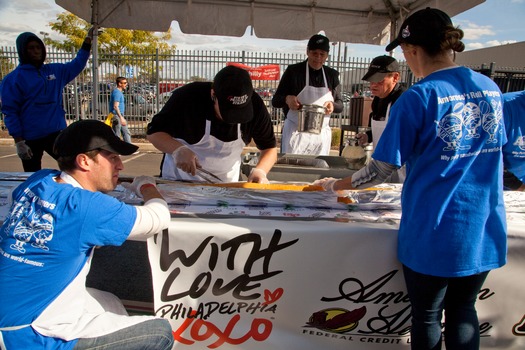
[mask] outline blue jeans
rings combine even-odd
[[[95,338],[87,338],[79,339],[73,350],[86,350],[90,349],[103,350],[171,350],[173,346],[174,340],[171,326],[167,320],[160,319],[146,321],[123,329],[107,335]]]
[[[443,309],[445,313],[445,325],[444,329],[445,346],[447,350],[478,350],[480,341],[479,324],[475,304],[479,292],[489,272],[485,272],[472,276],[448,278],[420,274],[403,265],[404,276],[412,309],[411,348],[416,350],[440,350],[442,345],[442,319]]]
[[[122,138],[125,142],[130,143],[131,143],[131,135],[127,125],[125,126],[121,125],[120,119],[118,116],[113,118],[112,123],[112,127],[113,131],[118,138]]]

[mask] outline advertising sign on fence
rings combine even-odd
[[[244,64],[232,62],[228,62],[227,65],[238,66],[236,67],[242,68],[248,71],[253,81],[254,80],[279,80],[280,76],[280,69],[279,65],[275,64],[265,65],[256,67],[252,67]]]

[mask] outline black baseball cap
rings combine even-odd
[[[407,43],[433,49],[434,53],[439,48],[446,27],[452,25],[452,22],[449,16],[444,12],[438,9],[428,7],[425,9],[417,11],[405,19],[400,28],[397,38],[385,47],[387,52],[392,50],[402,43]]]
[[[384,79],[386,75],[392,72],[400,72],[399,64],[396,59],[391,56],[383,55],[384,56],[379,56],[373,59],[369,66],[368,72],[363,76],[362,80],[375,83],[379,82]]]
[[[122,140],[115,135],[111,127],[100,121],[99,120],[79,120],[69,125],[66,129],[62,130],[55,140],[54,147],[54,151],[59,157],[64,156],[73,156],[90,151],[100,149],[115,153],[122,155],[130,155],[137,151],[138,147]]]
[[[315,34],[317,35],[314,35],[310,38],[307,46],[308,50],[314,50],[319,49],[324,51],[329,52],[330,48],[330,44],[329,40],[326,36],[319,34]]]
[[[213,82],[213,87],[215,95],[218,101],[220,113],[224,122],[231,124],[244,123],[248,122],[253,119],[253,108],[251,99],[254,92],[250,74],[244,69],[233,66],[227,66],[219,71],[216,75]]]

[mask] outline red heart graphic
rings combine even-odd
[[[264,291],[264,296],[265,302],[263,302],[263,305],[268,305],[275,302],[280,299],[284,292],[282,288],[278,288],[273,292],[272,292],[266,289]]]

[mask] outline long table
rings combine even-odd
[[[176,342],[175,349],[306,349],[390,349],[408,349],[410,345],[410,305],[404,284],[401,267],[396,258],[397,227],[401,213],[399,207],[399,187],[357,194],[353,204],[343,204],[321,193],[305,193],[237,191],[205,187],[188,187],[181,185],[160,185],[161,192],[168,198],[172,215],[170,227],[145,243],[129,242],[122,247],[106,247],[96,251],[92,271],[98,281],[97,287],[111,291],[137,307],[135,311],[141,307],[169,320],[172,325]],[[507,265],[491,272],[478,297],[477,305],[480,322],[482,349],[525,349],[525,300],[523,296],[523,276],[525,272],[525,193],[505,193],[507,211],[509,252]],[[112,194],[130,203],[138,203],[137,199],[120,190]],[[102,266],[96,263],[109,258]]]

